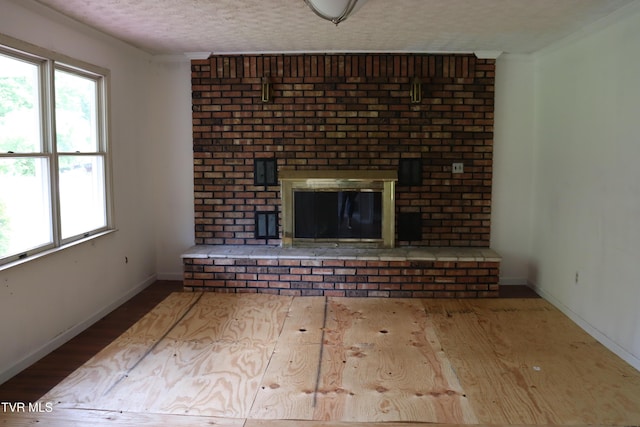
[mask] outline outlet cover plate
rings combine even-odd
[[[462,163],[453,163],[452,168],[452,173],[457,174],[464,173],[464,164]]]

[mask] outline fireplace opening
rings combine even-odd
[[[378,191],[294,191],[294,237],[312,239],[348,239],[365,240],[382,238],[382,192]]]
[[[296,171],[286,170],[280,172],[283,224],[282,245],[286,247],[297,246],[340,246],[393,247],[395,242],[395,183],[397,179],[397,172],[376,170],[360,171]]]

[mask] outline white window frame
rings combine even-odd
[[[41,151],[30,153],[8,153],[0,152],[0,158],[47,158],[49,163],[50,218],[51,218],[52,241],[22,253],[12,254],[0,260],[0,270],[7,268],[115,231],[114,220],[111,154],[109,136],[109,88],[110,74],[109,70],[74,59],[0,34],[0,54],[28,62],[38,66],[39,74],[40,106],[40,124],[42,139]],[[105,216],[105,226],[62,239],[61,226],[58,158],[65,155],[86,155],[102,157],[104,166]],[[56,69],[96,81],[97,91],[96,98],[97,116],[96,125],[98,129],[97,140],[97,150],[93,152],[58,152],[56,143],[55,90],[54,82]]]

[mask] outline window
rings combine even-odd
[[[111,228],[109,176],[109,153],[107,149],[106,96],[106,71],[86,65],[79,66],[67,58],[57,59],[55,55],[12,48],[0,45],[0,265],[20,259],[107,231]]]

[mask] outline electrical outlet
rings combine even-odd
[[[452,168],[452,173],[457,174],[464,173],[464,164],[462,163],[453,163]]]

